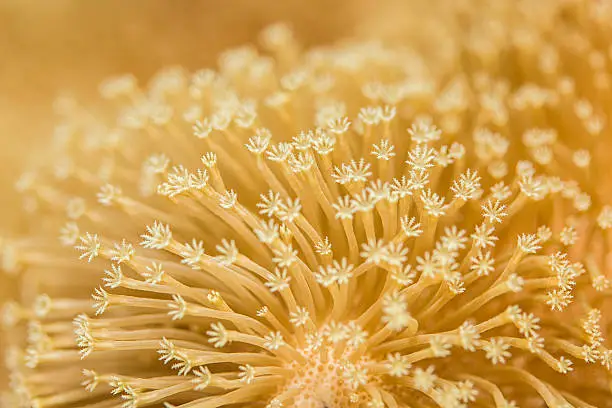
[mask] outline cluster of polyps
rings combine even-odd
[[[502,407],[531,406],[542,400],[550,407],[603,406],[610,401],[611,352],[605,344],[608,328],[610,228],[612,221],[609,192],[597,185],[608,177],[600,151],[609,145],[602,102],[580,79],[548,76],[539,84],[540,70],[523,83],[515,83],[502,72],[460,72],[450,80],[410,69],[428,63],[413,52],[374,43],[345,45],[302,53],[285,26],[274,26],[264,33],[265,56],[250,46],[226,52],[221,58],[219,72],[204,70],[189,76],[181,69],[164,70],[143,90],[128,75],[105,82],[100,90],[110,103],[95,116],[67,100],[58,104],[64,123],[57,129],[55,160],[36,175],[28,173],[18,184],[42,225],[30,237],[3,243],[5,269],[21,272],[32,308],[9,303],[4,312],[6,326],[29,320],[25,353],[11,347],[8,360],[15,392],[10,406],[105,408],[153,406],[213,408],[225,406],[321,408],[435,406],[451,408],[475,404]],[[48,213],[60,210],[70,219],[61,228],[60,243],[80,250],[80,262],[48,240]],[[94,311],[84,295],[93,291]],[[559,45],[560,58],[574,58]],[[435,86],[414,88],[418,80]]]

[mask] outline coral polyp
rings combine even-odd
[[[263,31],[260,49],[248,45],[222,54],[218,70],[164,69],[142,88],[131,75],[108,79],[100,87],[103,103],[91,109],[67,98],[57,102],[60,119],[49,154],[17,182],[35,225],[31,234],[3,241],[3,268],[22,277],[23,302],[6,304],[4,322],[13,344],[7,354],[14,392],[4,398],[9,407],[267,407],[334,408],[357,407],[606,407],[611,399],[610,298],[612,195],[604,184],[611,181],[606,152],[610,152],[607,56],[594,36],[600,26],[592,21],[559,19],[550,43],[539,25],[506,26],[513,41],[497,45],[516,66],[487,70],[476,42],[454,51],[457,59],[473,62],[474,69],[433,66],[426,53],[381,42],[351,42],[303,51],[286,25],[278,24]],[[564,8],[595,7],[595,3],[574,1],[550,7],[561,16]]]

